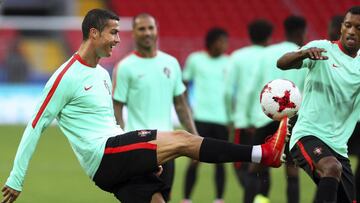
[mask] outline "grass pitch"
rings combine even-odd
[[[47,203],[51,202],[56,203],[64,202],[69,203],[114,203],[119,202],[110,194],[102,191],[96,187],[81,168],[68,142],[57,127],[49,127],[42,135],[30,164],[25,181],[23,191],[17,202],[20,203]],[[12,166],[13,160],[25,126],[0,126],[0,185],[4,184]],[[199,169],[197,182],[193,194],[193,203],[211,203],[215,198],[214,175],[214,167],[209,164],[202,164]],[[277,169],[272,169],[270,198],[272,203],[286,203],[286,184],[284,167]],[[243,198],[243,191],[236,178],[231,164],[227,164],[226,184],[225,195],[225,202],[230,203],[242,202]],[[179,203],[182,197],[183,191],[183,186],[184,172],[188,163],[188,158],[180,158],[176,160],[176,175],[170,203]],[[315,191],[315,186],[302,170],[301,172],[300,183],[301,183],[300,190],[301,202],[311,202]]]

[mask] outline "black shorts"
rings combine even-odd
[[[165,200],[169,201],[171,197],[171,188],[173,184],[175,172],[175,160],[170,160],[163,164],[162,163],[163,171],[160,176],[160,178],[165,184],[165,185],[161,192]]]
[[[204,137],[208,137],[216,139],[228,141],[229,133],[227,127],[228,126],[212,123],[209,122],[195,121],[195,124],[197,129],[200,136]]]
[[[334,151],[327,145],[315,136],[307,136],[302,138],[301,138],[291,150],[291,154],[296,164],[305,170],[307,174],[311,177],[316,184],[318,184],[320,180],[320,176],[317,172],[314,166],[314,163],[317,163],[320,159],[328,156],[332,156],[336,158],[342,165],[342,169],[343,169],[337,195],[337,203],[352,203],[355,198],[355,192],[354,177],[351,168],[349,159],[344,157],[340,155]]]
[[[150,202],[153,194],[157,192],[162,192],[168,190],[162,180],[154,174],[158,169],[156,150],[156,145],[147,142],[156,139],[157,130],[141,130],[129,132],[124,134],[109,138],[107,142],[102,160],[93,180],[97,186],[104,190],[112,193],[123,203],[139,203]]]
[[[352,155],[355,155],[360,156],[360,122],[358,122],[355,127],[354,131],[350,138],[348,142],[348,153]]]
[[[274,134],[277,130],[280,122],[276,121],[272,121],[272,122],[262,127],[256,129],[253,140],[253,144],[256,145],[262,144],[265,142],[266,138]]]
[[[285,164],[288,165],[296,166],[295,165],[295,163],[293,158],[290,152],[289,146],[290,142],[287,142],[285,146],[284,154],[286,155],[286,159],[284,160],[286,160]],[[295,126],[295,125],[297,121],[298,117],[297,115],[289,119],[288,126],[288,128],[290,136],[292,135],[292,131],[294,126]]]
[[[248,145],[252,145],[253,141],[253,134],[248,131],[244,129],[237,128],[234,132],[234,143],[237,144]],[[234,166],[235,168],[240,170],[241,169],[247,168],[248,163],[245,163],[245,164],[241,162],[234,162]]]

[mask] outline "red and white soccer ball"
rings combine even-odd
[[[288,80],[282,79],[277,79],[272,81],[271,81],[265,85],[261,92],[260,97],[260,102],[263,112],[269,117],[274,120],[280,120],[286,116],[290,118],[295,115],[298,111],[300,107],[302,99],[301,94],[299,90],[294,83]]]

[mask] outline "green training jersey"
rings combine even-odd
[[[251,119],[251,109],[254,103],[259,103],[259,98],[253,96],[252,92],[256,89],[257,86],[255,78],[257,74],[257,63],[259,62],[261,54],[265,47],[258,45],[253,45],[239,49],[232,53],[231,58],[231,67],[230,72],[226,81],[227,83],[226,88],[227,100],[229,111],[231,115],[231,118],[234,123],[235,128],[247,128],[252,126]]]
[[[266,48],[265,49],[260,60],[257,72],[259,75],[255,77],[256,81],[256,90],[252,93],[254,94],[253,98],[257,98],[257,102],[253,102],[251,117],[252,122],[257,128],[262,127],[273,121],[263,113],[260,103],[260,94],[263,87],[269,82],[276,79],[287,79],[293,81],[298,88],[302,91],[306,74],[306,69],[298,70],[300,69],[288,70],[284,71],[277,68],[276,64],[278,59],[284,54],[288,52],[297,50],[300,47],[294,43],[287,41],[285,41],[280,43],[272,45]]]
[[[51,76],[44,89],[42,98],[34,116],[27,126],[25,130],[16,154],[14,165],[6,184],[10,187],[21,192],[24,179],[28,166],[41,134],[50,123],[56,118],[61,130],[67,138],[81,165],[85,170],[89,177],[93,177],[101,161],[106,142],[109,137],[121,134],[123,133],[122,129],[116,124],[113,109],[111,95],[111,81],[108,72],[99,65],[92,67],[87,66],[77,53],[72,58],[65,63]]]
[[[360,58],[358,54],[354,59],[343,52],[341,44],[336,42],[335,43],[325,40],[313,41],[302,47],[302,50],[312,47],[324,48],[326,51],[323,55],[328,56],[328,60],[315,60],[305,59],[301,67],[309,69],[305,82],[302,106],[300,109],[298,119],[293,131],[290,142],[291,149],[299,139],[305,136],[311,135],[315,136],[324,142],[336,152],[347,158],[347,142],[353,131],[356,123],[358,121],[360,108],[360,99],[359,95],[360,87]]]
[[[228,117],[226,112],[225,95],[225,79],[227,70],[229,67],[229,56],[224,55],[214,58],[209,55],[206,51],[200,51],[191,54],[187,59],[183,73],[183,81],[193,81],[194,93],[194,100],[193,111],[194,119],[198,121],[214,123],[224,125],[228,123]]]
[[[141,129],[156,129],[164,131],[172,130],[173,126],[171,118],[171,112],[172,110],[174,97],[182,94],[185,90],[184,84],[182,83],[181,70],[179,63],[175,58],[161,51],[157,51],[156,56],[151,58],[144,58],[135,52],[132,53],[118,63],[114,70],[113,79],[114,86],[113,99],[126,104],[128,112],[128,116],[125,126],[125,131]]]

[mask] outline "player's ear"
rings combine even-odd
[[[90,28],[89,37],[90,38],[95,39],[100,35],[99,31],[95,28]]]

